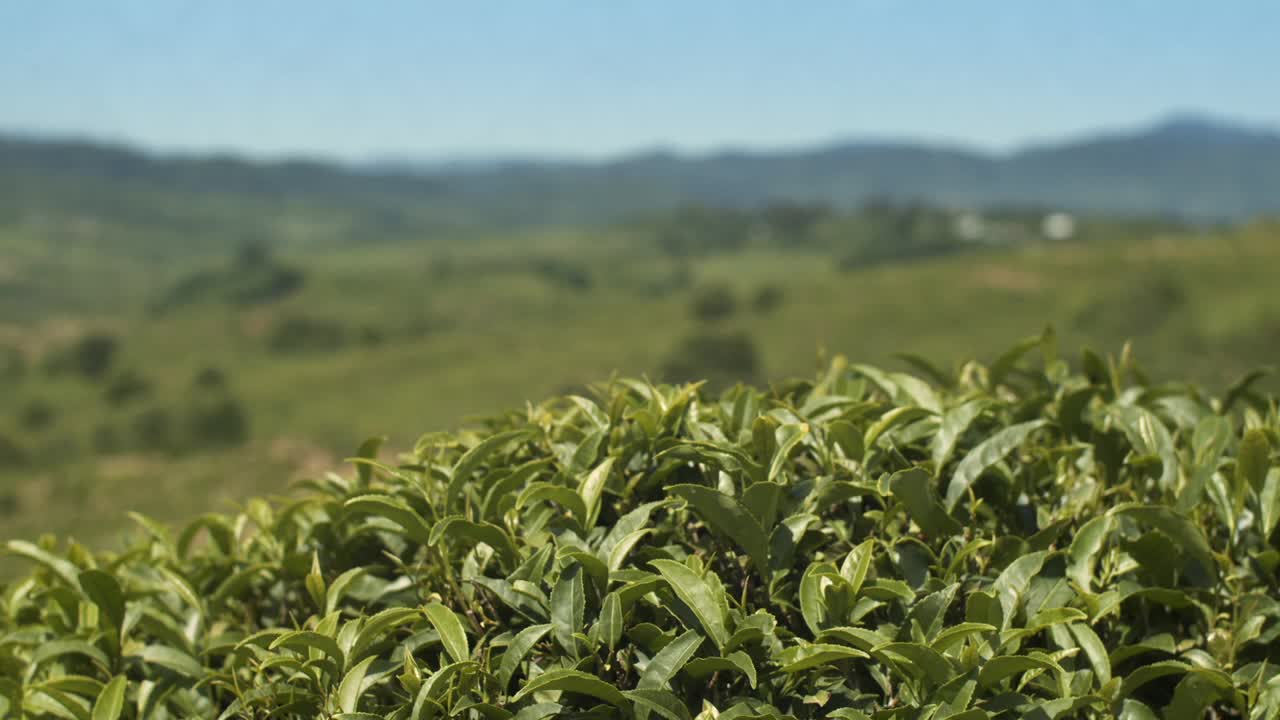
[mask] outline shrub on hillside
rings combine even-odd
[[[771,284],[760,286],[752,297],[751,306],[754,311],[759,314],[766,314],[771,312],[778,308],[782,303],[784,298],[784,292],[781,287]]]
[[[45,359],[45,370],[52,374],[74,373],[90,379],[98,379],[104,376],[112,367],[119,350],[119,341],[115,336],[105,333],[90,333],[79,338],[70,346],[54,352]]]
[[[242,274],[236,277],[234,282],[229,282],[226,291],[227,298],[235,304],[246,305],[266,303],[285,298],[301,289],[305,282],[305,273],[297,268],[277,265],[256,270],[249,274]]]
[[[753,219],[750,214],[736,209],[691,205],[674,211],[658,220],[654,229],[654,239],[657,246],[668,255],[681,258],[706,256],[712,254],[737,251],[745,246],[750,236]]]
[[[347,331],[341,324],[331,319],[300,315],[291,315],[283,318],[275,324],[267,341],[268,347],[275,352],[288,353],[333,351],[341,348],[347,343]]]
[[[533,260],[530,265],[532,271],[554,287],[580,292],[588,290],[592,287],[593,283],[591,274],[585,267],[578,263],[563,259],[546,257]]]
[[[38,432],[48,429],[55,421],[57,417],[57,411],[55,407],[43,399],[34,399],[26,403],[19,414],[19,424],[24,430]]]
[[[156,452],[176,452],[179,448],[179,437],[174,425],[172,413],[165,407],[150,407],[135,415],[131,423],[132,445],[141,451]]]
[[[273,255],[269,246],[262,242],[249,242],[239,247],[230,264],[222,267],[203,268],[185,276],[153,301],[151,306],[154,311],[164,312],[195,304],[210,302],[250,305],[270,303],[287,297],[299,291],[306,283],[306,273],[299,268],[281,263]]]
[[[20,380],[25,376],[27,368],[26,357],[20,349],[15,347],[6,347],[0,346],[0,381],[15,381]]]
[[[387,341],[387,332],[382,328],[378,326],[370,324],[366,324],[359,328],[357,336],[360,343],[365,346],[374,347],[381,345]]]
[[[634,282],[634,286],[641,295],[648,297],[663,297],[689,289],[694,283],[694,273],[688,262],[678,259],[671,262],[669,266],[651,270],[643,274]]]
[[[241,403],[228,393],[219,392],[199,395],[186,410],[185,418],[186,444],[189,449],[208,449],[240,445],[249,438],[249,422],[247,413]]]
[[[108,383],[103,390],[103,396],[107,403],[116,408],[144,398],[150,395],[152,387],[150,382],[136,370],[129,369],[115,375]]]
[[[1220,399],[1177,385],[1145,386],[1130,353],[1115,362],[1085,354],[1086,375],[1073,374],[1048,343],[1028,342],[986,367],[972,362],[944,383],[837,360],[817,378],[778,383],[767,393],[739,385],[717,396],[692,387],[623,380],[499,416],[470,432],[427,434],[396,463],[367,441],[353,473],[311,479],[282,502],[248,501],[236,515],[205,514],[176,535],[143,518],[141,533],[121,550],[94,554],[77,544],[10,542],[7,550],[34,563],[32,573],[7,587],[0,616],[0,711],[13,715],[79,718],[602,718],[724,719],[1269,718],[1280,716],[1280,487],[1275,400],[1244,408],[1233,391]]]
[[[29,453],[17,439],[6,433],[0,431],[0,469],[11,469],[25,466],[29,459]]]
[[[225,387],[227,383],[226,373],[220,368],[212,366],[208,366],[198,370],[193,379],[192,383],[195,388],[208,390],[219,389]]]
[[[755,343],[747,333],[739,331],[728,332],[700,332],[685,337],[674,347],[661,367],[661,377],[667,382],[690,382],[704,379],[712,389],[719,389],[738,381],[751,382],[760,376],[761,363]]]
[[[725,284],[718,283],[704,286],[696,290],[691,301],[691,312],[698,321],[708,323],[714,323],[726,320],[733,316],[737,310],[737,300],[731,287]]]

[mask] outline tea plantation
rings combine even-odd
[[[777,384],[766,391],[736,385],[715,397],[700,387],[617,380],[494,418],[479,432],[429,434],[397,462],[380,461],[378,440],[363,444],[348,477],[333,474],[301,483],[285,499],[249,501],[239,515],[206,514],[176,533],[138,515],[138,539],[119,552],[97,552],[74,543],[11,541],[6,550],[29,561],[30,574],[9,583],[0,599],[0,700],[4,717],[43,718],[645,718],[931,718],[1276,718],[1280,710],[1280,469],[1274,462],[1280,424],[1275,401],[1252,392],[1249,377],[1218,398],[1183,385],[1151,384],[1128,350],[1107,360],[1089,351],[1069,365],[1048,332],[1008,351],[988,366],[970,363],[951,375],[917,360],[918,376],[835,360],[817,379]]]

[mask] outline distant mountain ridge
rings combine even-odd
[[[1024,205],[1081,211],[1169,215],[1201,220],[1230,220],[1280,212],[1280,133],[1186,113],[1136,131],[1104,133],[1000,153],[903,141],[846,142],[803,150],[725,151],[696,156],[656,150],[598,162],[527,159],[469,160],[430,165],[400,160],[360,166],[313,160],[262,162],[223,156],[163,156],[94,143],[50,141],[0,136],[0,189],[29,177],[99,181],[195,191],[401,203],[474,218],[477,223],[539,225],[605,221],[696,203],[742,207],[777,202],[816,202],[851,208],[873,198],[963,206]]]

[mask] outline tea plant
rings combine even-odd
[[[0,601],[0,700],[5,718],[515,718],[929,718],[1275,718],[1280,712],[1280,470],[1273,464],[1280,423],[1275,402],[1252,393],[1249,378],[1218,399],[1187,386],[1151,384],[1127,351],[1116,361],[1086,351],[1079,375],[1058,358],[1049,334],[1020,344],[987,366],[971,362],[952,375],[910,358],[920,376],[836,361],[815,380],[785,382],[765,391],[738,386],[712,398],[699,387],[620,380],[494,418],[479,431],[426,434],[398,464],[381,463],[377,439],[362,445],[349,478],[332,474],[304,482],[287,499],[249,501],[237,515],[205,514],[176,534],[139,516],[140,536],[122,551],[95,553],[73,542],[8,542],[9,552],[34,562],[31,574],[8,584]]]

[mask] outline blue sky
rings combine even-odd
[[[1172,112],[1193,110],[1251,123],[1280,126],[1280,3],[1272,1],[1099,0],[1095,1],[891,0],[870,1],[478,0],[447,2],[300,0],[5,0],[0,3],[0,130],[121,140],[167,150],[231,150],[261,155],[302,153],[357,158],[400,152],[426,157],[515,154],[597,157],[660,145],[693,152],[733,146],[777,149],[859,137],[907,137],[999,148],[1101,128],[1133,127]]]

